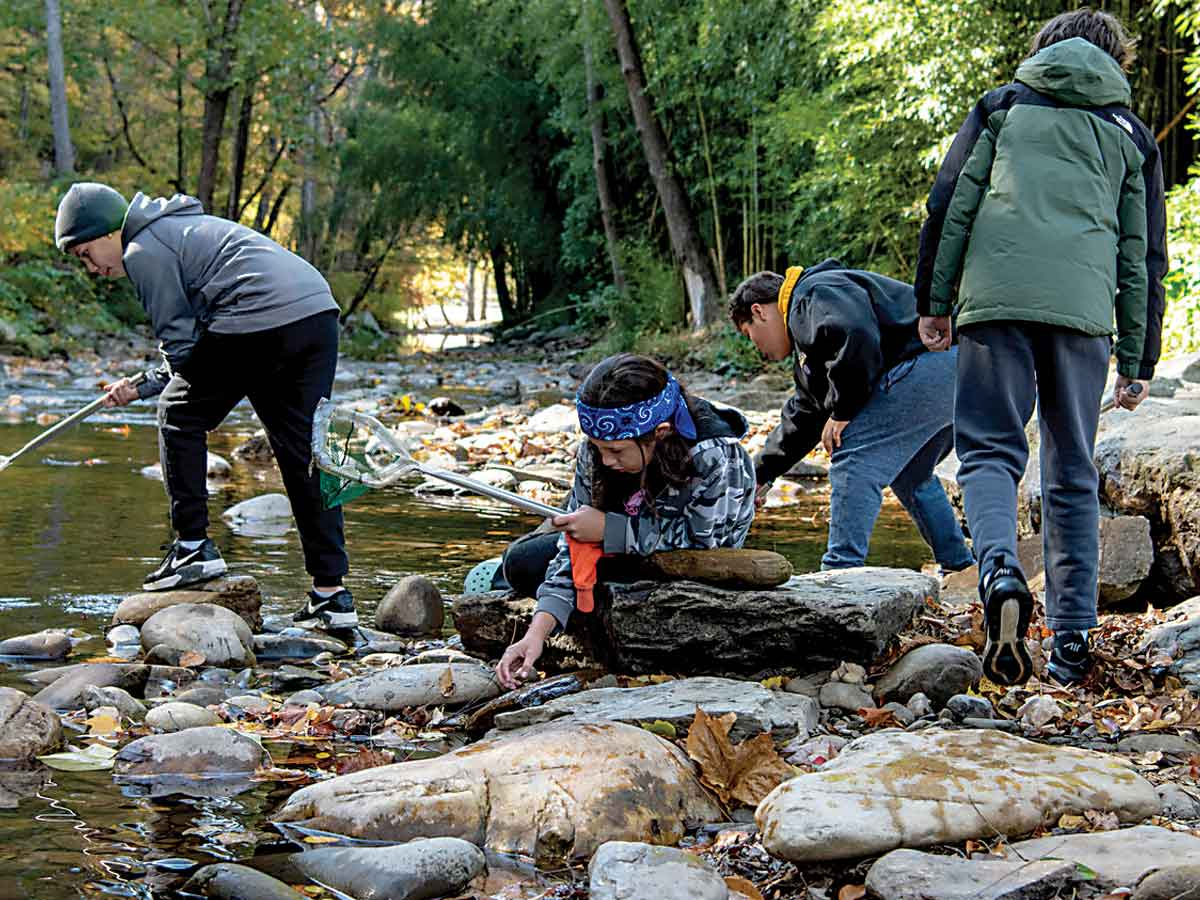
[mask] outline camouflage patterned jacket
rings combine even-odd
[[[689,404],[697,429],[697,439],[690,452],[697,475],[681,488],[666,487],[653,501],[653,512],[644,504],[634,516],[608,511],[605,515],[604,551],[608,553],[649,555],[658,551],[743,546],[754,516],[755,477],[753,463],[738,439],[746,432],[746,421],[737,410],[716,408],[703,399],[692,397]],[[537,592],[537,610],[550,613],[563,628],[576,604],[566,538],[560,535],[557,554],[549,566],[544,581]],[[567,506],[568,512],[591,503],[593,454],[586,439],[580,445],[572,491]]]

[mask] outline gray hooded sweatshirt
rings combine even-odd
[[[283,326],[322,312],[339,309],[323,276],[309,263],[258,232],[234,222],[205,214],[199,200],[185,195],[152,199],[138,192],[130,204],[122,230],[123,264],[151,321],[165,361],[163,366],[147,373],[148,379],[137,388],[141,398],[159,395],[173,373],[185,361],[202,333],[237,334],[257,332]]]

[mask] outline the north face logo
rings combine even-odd
[[[1112,119],[1132,136],[1134,132],[1132,124],[1127,119],[1122,116],[1117,114],[1113,114]]]

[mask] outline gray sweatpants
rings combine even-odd
[[[1039,415],[1043,537],[1045,563],[1047,626],[1053,630],[1077,630],[1095,627],[1098,589],[1099,533],[1098,473],[1092,457],[1111,348],[1110,338],[1021,321],[968,325],[960,331],[955,406],[955,446],[961,465],[958,476],[982,581],[998,566],[1020,567],[1017,555],[1017,489],[1029,456],[1025,430],[1037,401]]]

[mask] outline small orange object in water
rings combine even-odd
[[[602,544],[598,542],[579,542],[567,534],[567,540],[571,562],[572,578],[576,594],[576,606],[579,611],[590,614],[594,609],[594,588],[597,578],[597,565],[600,559],[605,556]]]

